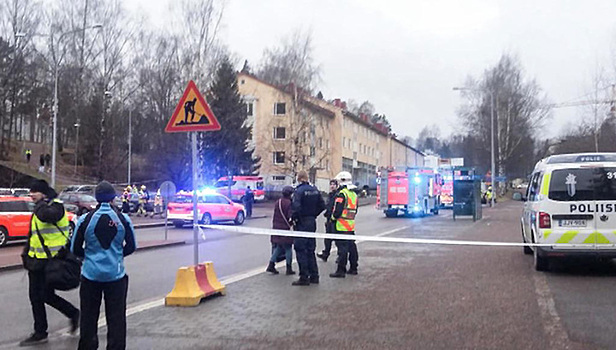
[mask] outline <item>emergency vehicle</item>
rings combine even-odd
[[[34,207],[34,204],[29,197],[0,196],[0,246],[4,246],[11,240],[27,239],[30,225],[30,221]],[[70,228],[72,233],[75,227],[75,221],[76,215],[67,211]]]
[[[255,201],[261,201],[265,199],[264,179],[259,176],[232,176],[231,184],[231,192],[229,195],[229,182],[227,176],[219,178],[216,184],[217,192],[235,201],[242,201],[248,186],[250,187],[254,194]]]
[[[444,208],[453,208],[454,199],[453,194],[454,171],[452,167],[443,167],[439,169],[443,182],[441,189],[440,197],[441,207]]]
[[[438,216],[440,204],[440,194],[442,183],[441,175],[430,168],[408,168],[404,170],[386,169],[382,169],[378,175],[377,188],[377,202],[376,207],[384,212],[387,217],[396,217],[401,212],[405,215],[413,215],[424,216],[432,213]]]
[[[212,190],[206,190],[202,191],[197,191],[198,197],[198,215],[201,224],[210,224],[215,222],[228,221],[232,221],[237,225],[242,225],[245,220],[245,209],[243,205],[235,203],[225,196],[218,193]],[[167,205],[167,215],[169,220],[172,221],[176,228],[180,228],[187,224],[192,224],[193,220],[193,192],[181,191],[174,197],[176,198]]]
[[[534,254],[534,268],[539,271],[548,271],[550,260],[558,257],[585,256],[611,258],[616,258],[616,153],[585,153],[575,154],[554,155],[539,161],[535,167],[526,193],[524,209],[521,219],[522,241],[551,245],[546,247],[524,247],[524,254]]]

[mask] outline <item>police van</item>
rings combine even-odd
[[[567,154],[550,156],[538,162],[531,176],[525,199],[524,211],[521,219],[523,242],[527,242],[552,245],[544,247],[524,247],[524,254],[534,254],[534,266],[537,271],[548,271],[550,259],[561,257],[584,256],[610,258],[616,258],[616,153],[586,153],[582,154]]]

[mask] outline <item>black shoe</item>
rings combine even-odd
[[[295,273],[296,272],[292,270],[292,266],[291,265],[287,265],[286,268],[286,275],[294,275]]]
[[[79,327],[80,313],[80,312],[78,309],[77,312],[70,320],[70,333],[74,335]]]
[[[359,272],[355,269],[351,269],[353,270],[349,270],[348,269],[347,274],[353,275],[357,275],[358,273]]]
[[[306,279],[304,279],[300,278],[299,280],[292,282],[292,285],[295,286],[309,286],[310,284],[310,280]]]
[[[327,262],[328,258],[328,255],[326,255],[322,253],[316,253],[317,257],[321,259],[325,262]]]
[[[345,278],[346,273],[339,271],[336,272],[329,275],[332,278]]]
[[[43,334],[33,333],[26,339],[20,342],[19,345],[20,347],[33,346],[41,344],[46,343],[48,342],[48,338],[47,334]]]
[[[280,273],[276,270],[275,265],[274,263],[270,262],[266,270],[266,272],[269,272],[273,274],[278,274]]]
[[[319,278],[318,276],[316,277],[311,277],[310,279],[310,283],[313,284],[319,284]]]

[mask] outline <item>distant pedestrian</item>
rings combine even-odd
[[[252,209],[254,201],[254,193],[248,185],[247,188],[243,197],[243,200],[246,211],[246,217],[249,218],[252,216]]]
[[[28,148],[28,149],[25,150],[25,154],[27,162],[28,163],[29,163],[32,155],[32,150]]]
[[[337,180],[333,179],[329,182],[330,186],[330,191],[329,196],[324,215],[326,221],[325,224],[325,229],[326,233],[335,233],[335,223],[332,218],[332,214],[334,207],[335,202],[335,198],[338,188],[338,184]],[[325,238],[324,241],[324,250],[320,253],[316,255],[326,263],[331,252],[331,248],[333,240]]]
[[[84,258],[80,291],[81,313],[81,329],[78,349],[98,349],[98,321],[102,298],[105,302],[105,314],[108,331],[107,338],[107,349],[126,349],[126,303],[128,287],[128,277],[125,272],[124,263],[124,257],[133,253],[136,249],[136,242],[134,234],[134,228],[129,217],[121,212],[111,204],[116,195],[114,188],[109,182],[103,181],[96,186],[95,193],[96,200],[100,203],[98,209],[80,217],[76,230],[71,242],[71,249],[76,255]]]
[[[129,186],[127,186],[124,191],[122,195],[122,213],[130,215],[130,202],[131,192],[132,188]]]
[[[318,189],[308,182],[308,175],[306,171],[300,171],[297,176],[297,179],[300,184],[296,189],[292,202],[292,216],[295,226],[295,231],[316,232],[316,217],[320,215],[326,207],[322,196]],[[304,286],[319,283],[319,276],[315,253],[316,245],[316,238],[294,238],[294,247],[296,254],[299,267],[300,279],[292,283],[293,285]]]
[[[49,168],[51,163],[52,158],[50,154],[46,154],[44,158],[44,162],[46,167]]]
[[[55,294],[55,290],[46,284],[46,266],[50,256],[56,256],[61,249],[67,244],[70,227],[68,218],[62,202],[56,198],[58,194],[43,180],[35,180],[30,189],[30,196],[35,204],[32,216],[28,241],[23,250],[22,257],[25,269],[28,270],[29,288],[29,295],[34,321],[34,332],[26,339],[20,342],[19,346],[30,346],[48,342],[48,325],[45,304],[52,306],[70,319],[70,330],[73,334],[78,329],[79,315],[79,310],[66,300]]]
[[[293,237],[271,235],[272,253],[269,264],[266,271],[275,274],[279,274],[275,267],[278,258],[284,251],[286,262],[286,275],[292,275],[296,273],[292,270],[292,254]],[[291,196],[294,190],[291,186],[285,186],[282,191],[282,196],[276,203],[274,207],[274,211],[272,223],[272,228],[278,230],[292,230],[291,215]]]

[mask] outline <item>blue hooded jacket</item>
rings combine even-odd
[[[109,282],[119,280],[125,276],[125,272],[123,258],[136,251],[136,242],[134,234],[134,228],[128,216],[114,210],[109,203],[101,203],[96,210],[80,217],[71,241],[71,251],[76,255],[85,259],[82,268],[82,276],[89,280],[99,282]]]

